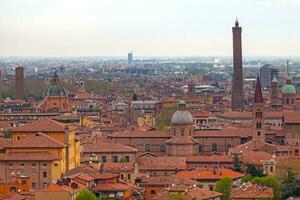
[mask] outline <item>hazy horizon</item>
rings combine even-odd
[[[242,27],[243,53],[244,57],[300,57],[300,11],[300,1],[294,0],[166,0],[99,0],[79,1],[66,0],[62,1],[56,0],[29,0],[25,1],[11,0],[0,0],[0,57],[118,57],[126,57],[128,51],[134,51],[134,56],[143,57],[223,57],[232,56],[232,35],[231,28],[234,24],[235,18],[238,17]]]

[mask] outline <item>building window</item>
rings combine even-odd
[[[16,187],[11,187],[10,190],[11,193],[15,193],[16,191]]]
[[[43,172],[43,178],[47,178],[47,172]]]
[[[21,186],[26,186],[26,180],[22,180],[21,184],[23,185]]]
[[[37,183],[33,182],[31,184],[32,189],[36,189],[36,184]]]
[[[184,136],[184,129],[181,129],[181,136]]]
[[[130,180],[131,178],[131,174],[127,174],[127,180]]]
[[[198,152],[202,152],[203,150],[203,146],[202,145],[198,145]]]
[[[160,145],[160,152],[166,152],[166,150],[165,145]]]
[[[43,188],[47,188],[48,184],[49,183],[45,182],[43,184]]]
[[[209,185],[209,190],[212,191],[213,191],[214,186],[213,185]]]
[[[20,140],[20,136],[19,137],[18,135],[17,140]]]
[[[24,166],[24,163],[20,163],[20,166]]]
[[[124,180],[124,174],[121,174],[121,178],[120,176],[121,180]]]
[[[106,156],[102,156],[101,158],[101,162],[104,163],[108,162],[107,161],[107,157]]]
[[[47,163],[43,163],[43,166],[46,167],[47,165]]]
[[[130,162],[130,156],[127,155],[125,156],[126,162]]]
[[[259,129],[263,128],[262,127],[261,122],[257,122],[256,124],[256,128]]]
[[[36,163],[32,163],[32,167],[35,167],[36,165]]]
[[[261,135],[260,131],[258,131],[257,134],[259,137]]]
[[[212,151],[217,151],[217,145],[218,144],[214,143],[212,145]]]
[[[151,150],[151,145],[149,144],[145,144],[145,150],[146,152],[150,152]]]
[[[231,144],[227,144],[227,150],[228,150],[233,146]]]
[[[117,163],[118,161],[118,156],[113,156],[113,162]]]
[[[13,166],[13,163],[9,163],[9,166]]]
[[[156,191],[155,190],[151,190],[151,195],[155,195],[156,193]]]
[[[270,172],[273,173],[273,166],[270,166]]]
[[[58,163],[54,163],[54,166],[58,166]]]

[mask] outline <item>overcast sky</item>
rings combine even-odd
[[[0,56],[126,56],[128,51],[133,51],[136,56],[232,56],[232,34],[231,29],[237,16],[243,29],[243,53],[247,56],[300,56],[300,0],[81,0],[0,0]]]

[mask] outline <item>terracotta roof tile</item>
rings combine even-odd
[[[140,160],[140,170],[182,170],[186,169],[186,158],[184,157],[145,157]]]
[[[50,148],[64,148],[65,146],[66,145],[57,140],[43,133],[39,132],[39,133],[29,135],[19,140],[13,141],[5,146],[7,148],[24,148],[28,147],[33,148],[41,148],[45,147]]]
[[[163,138],[161,137],[170,138],[172,136],[170,132],[168,131],[147,131],[147,132],[139,130],[126,130],[124,131],[116,132],[111,135],[108,136],[108,138],[116,138],[125,137],[140,138],[138,137],[149,138],[158,137]]]
[[[60,158],[59,157],[49,153],[50,152],[9,152],[11,153],[1,154],[0,155],[0,160],[3,161],[38,161],[43,160],[47,161],[56,160],[60,160]]]
[[[98,184],[91,189],[94,191],[125,191],[129,190],[134,186],[128,185],[130,184],[120,183],[101,183],[103,184]]]
[[[178,172],[176,175],[176,177],[183,178],[187,178],[201,180],[201,179],[208,180],[219,180],[224,177],[226,176],[232,179],[236,179],[240,178],[244,176],[244,174],[228,169],[204,169],[202,170],[184,171]]]
[[[137,149],[121,144],[117,143],[110,143],[100,142],[102,143],[91,144],[87,144],[83,146],[83,153],[105,153],[112,152],[116,153],[118,152],[123,153],[121,152],[133,153],[137,152]]]
[[[210,163],[210,162],[214,163],[218,162],[222,163],[223,162],[232,163],[233,161],[232,157],[231,156],[223,155],[212,155],[208,156],[191,156],[187,157],[187,161],[186,161],[187,163],[191,162],[189,163],[195,162]]]
[[[165,186],[178,185],[183,185],[192,186],[197,183],[196,181],[186,178],[178,178],[174,176],[152,176],[148,177],[144,176],[146,177],[141,177],[141,183],[139,183],[143,186],[147,186],[151,185],[151,186],[155,185],[156,186],[161,185]]]
[[[254,184],[250,183],[232,189],[231,192],[231,198],[234,199],[272,199],[273,197],[273,189],[265,186],[261,186]]]
[[[71,130],[75,129],[75,127],[67,125],[63,123],[50,119],[40,119],[38,120],[31,122],[33,123],[26,124],[22,126],[15,128],[12,129],[13,132],[61,132],[65,131],[66,125]]]

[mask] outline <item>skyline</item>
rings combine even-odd
[[[242,30],[243,56],[265,56],[298,57],[300,53],[300,28],[296,26],[299,22],[300,14],[297,10],[300,8],[300,1],[294,0],[267,0],[255,1],[247,0],[241,5],[238,0],[186,1],[142,1],[134,0],[120,1],[116,0],[108,1],[65,1],[61,2],[57,0],[33,1],[2,0],[0,4],[0,24],[1,28],[0,37],[0,56],[71,57],[99,56],[103,57],[126,56],[128,52],[133,51],[135,56],[221,56],[232,56],[232,34],[231,30],[237,16]]]

